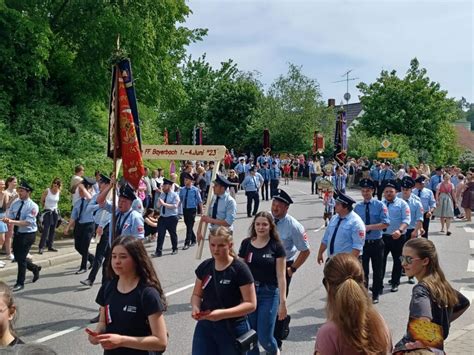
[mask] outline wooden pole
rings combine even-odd
[[[203,223],[202,226],[202,234],[203,238],[201,242],[199,242],[196,252],[196,259],[200,260],[202,257],[203,250],[208,229],[208,223]],[[213,191],[212,186],[210,186],[206,204],[206,215],[210,216],[209,215],[210,211],[212,213],[210,209],[210,204],[212,200],[213,196]],[[213,171],[211,177],[211,184],[212,184],[216,177],[216,175],[219,170],[220,164],[220,160],[216,161],[215,162],[215,163]]]
[[[119,137],[120,131],[119,114],[119,97],[118,93],[119,89],[119,79],[120,70],[117,64],[115,64],[115,88],[114,97],[115,103],[114,116],[114,129],[113,133],[114,137],[113,163],[113,175],[117,180],[118,174],[118,168],[117,164],[118,156],[117,151],[120,141]],[[116,224],[117,220],[116,215],[116,205],[117,187],[117,183],[114,182],[112,192],[112,239],[111,243],[117,238],[116,231]],[[117,40],[117,45],[119,45],[119,37]]]

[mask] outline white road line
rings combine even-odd
[[[470,240],[469,242],[471,250],[472,249],[474,249],[474,240]]]
[[[74,327],[69,328],[62,331],[58,332],[52,334],[36,340],[35,343],[42,343],[55,338],[59,337],[77,330],[81,329],[82,328],[78,326],[74,326]]]
[[[314,230],[314,232],[318,232],[322,230],[322,228],[323,230],[325,226],[324,225],[323,223],[321,226]]]
[[[474,272],[474,260],[469,260],[468,263],[467,271],[470,272]]]
[[[471,305],[474,299],[474,291],[473,291],[470,289],[463,287],[461,287],[460,292],[470,301]]]
[[[469,233],[474,233],[474,228],[468,227],[464,227],[464,230]]]
[[[187,285],[177,289],[169,292],[164,295],[167,297],[176,294],[192,287],[196,284],[193,283],[188,285]]]

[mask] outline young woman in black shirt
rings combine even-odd
[[[95,345],[100,344],[104,349],[104,354],[121,354],[125,355],[140,354],[157,354],[163,352],[167,345],[167,330],[163,314],[166,309],[166,301],[158,278],[141,240],[133,237],[119,237],[114,241],[107,271],[111,280],[100,288],[96,301],[100,306],[100,319],[95,331],[86,330],[89,334],[89,341]]]
[[[206,260],[199,265],[195,272],[197,277],[191,299],[192,311],[192,316],[197,322],[193,338],[192,355],[217,355],[221,354],[232,355],[240,355],[235,344],[235,339],[248,331],[250,327],[245,316],[256,309],[256,298],[252,275],[248,267],[235,256],[231,233],[227,227],[219,227],[211,231],[209,241],[212,258]]]
[[[257,300],[257,310],[249,315],[250,326],[257,332],[259,343],[265,350],[267,354],[279,354],[277,342],[273,335],[278,311],[278,320],[284,320],[287,314],[286,299],[286,293],[278,290],[286,290],[286,254],[283,246],[279,238],[277,230],[272,215],[268,212],[259,212],[255,217],[249,230],[250,237],[243,240],[239,251],[239,257],[249,266],[255,281]],[[247,354],[259,354],[258,348],[255,348]]]

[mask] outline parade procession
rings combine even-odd
[[[1,41],[0,140],[0,354],[180,354],[205,355],[312,354],[316,355],[395,354],[472,354],[474,350],[474,221],[474,107],[471,87],[461,74],[446,78],[430,58],[429,46],[446,53],[439,62],[455,64],[464,49],[451,53],[442,35],[434,42],[416,18],[404,17],[409,4],[388,1],[380,4],[335,1],[347,7],[340,13],[324,2],[226,2],[227,8],[211,0],[70,2],[56,1],[20,2],[0,0]],[[427,13],[421,16],[431,28],[449,10],[450,37],[472,43],[472,2],[461,0],[455,11],[442,2],[431,4],[415,0],[411,6]],[[321,24],[337,16],[349,24],[355,36],[371,38],[373,44],[360,47],[360,59],[332,44],[339,37]],[[379,50],[389,42],[403,55],[364,57],[362,53]],[[378,17],[400,28],[381,27],[378,39],[364,22],[375,23]],[[407,43],[403,26],[423,38],[418,46]],[[379,74],[363,69],[368,64],[382,68]],[[310,46],[317,61],[305,62]],[[470,74],[474,67],[471,53]]]

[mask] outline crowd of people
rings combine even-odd
[[[310,247],[304,226],[287,212],[294,201],[279,185],[307,176],[311,192],[323,200],[326,227],[317,256],[318,263],[324,266],[324,285],[327,291],[327,321],[318,331],[314,354],[394,353],[415,350],[441,353],[451,323],[469,307],[469,301],[448,283],[439,265],[437,251],[428,236],[430,220],[434,217],[440,218],[443,233],[451,236],[450,223],[455,216],[470,221],[474,200],[474,170],[464,174],[456,167],[436,168],[433,172],[425,165],[394,170],[388,162],[349,159],[345,166],[316,157],[307,160],[302,156],[281,158],[264,153],[257,157],[235,156],[229,152],[217,173],[213,162],[183,162],[179,174],[172,172],[167,179],[162,169],[147,171],[136,189],[122,179],[96,171],[95,177],[84,176],[84,166],[77,166],[69,188],[72,198],[72,213],[63,234],[73,234],[75,248],[82,258],[76,274],[90,273],[81,283],[91,288],[102,266],[102,284],[96,299],[99,309],[95,329],[86,329],[91,344],[102,346],[106,353],[143,354],[153,351],[158,354],[166,349],[168,336],[164,315],[167,304],[160,282],[152,265],[151,257],[163,257],[165,234],[170,234],[171,256],[178,253],[177,223],[182,218],[187,227],[183,251],[203,241],[208,226],[211,257],[201,263],[195,271],[196,279],[191,299],[192,317],[197,321],[192,344],[192,354],[258,354],[258,343],[268,354],[280,354],[283,340],[288,336],[290,320],[286,304],[292,278],[310,255]],[[0,283],[0,304],[3,322],[2,346],[13,345],[20,341],[12,332],[10,323],[16,313],[12,293],[24,289],[26,269],[33,273],[33,283],[39,279],[41,267],[34,264],[28,256],[36,235],[39,220],[43,226],[38,253],[58,251],[54,247],[55,230],[59,222],[58,202],[61,191],[61,179],[55,178],[41,196],[40,207],[29,198],[33,189],[25,180],[18,184],[15,176],[0,182],[0,239],[8,258],[15,259],[18,265],[17,281],[11,289]],[[394,346],[386,322],[374,307],[383,291],[389,253],[393,261],[390,283],[392,292],[397,292],[403,274],[414,284],[406,335]],[[247,199],[246,213],[251,220],[247,237],[234,252],[233,232],[237,211],[235,196],[243,190]],[[358,184],[363,201],[357,203],[345,191]],[[271,200],[271,212],[259,211],[260,195],[262,200]],[[155,252],[148,256],[144,244],[146,240],[157,243]],[[427,339],[419,329],[435,329],[436,339]],[[96,255],[88,252],[92,239],[96,239]],[[200,220],[196,231],[195,220],[199,214]],[[212,188],[213,198],[206,201]]]

